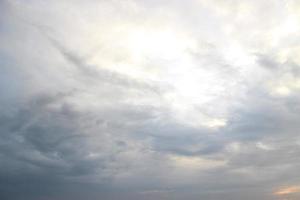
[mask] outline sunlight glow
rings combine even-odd
[[[169,60],[172,59],[177,59],[185,49],[188,41],[186,38],[184,38],[178,34],[173,32],[170,30],[161,30],[136,28],[129,32],[128,44],[129,50],[133,59],[137,60],[146,59],[151,59],[156,58]]]
[[[145,28],[136,28],[129,30],[127,41],[128,51],[132,61],[138,68],[149,61],[159,62],[160,68],[159,76],[154,77],[148,68],[155,68],[155,65],[147,66],[147,70],[150,74],[143,74],[139,79],[152,79],[170,86],[172,90],[163,96],[173,110],[176,119],[192,126],[205,126],[209,128],[214,128],[226,126],[226,119],[209,113],[198,113],[194,107],[202,107],[206,104],[221,98],[224,105],[226,106],[226,99],[223,98],[230,84],[225,77],[216,70],[205,64],[204,60],[200,57],[196,57],[189,52],[193,49],[196,53],[199,47],[195,39],[184,34],[177,30]]]
[[[215,160],[202,158],[195,156],[171,156],[171,158],[174,162],[177,167],[181,167],[190,169],[191,170],[202,170],[220,167],[224,166],[228,163],[227,162],[226,160]]]
[[[288,186],[290,187],[281,188],[273,193],[276,195],[286,195],[295,193],[299,193],[300,191],[300,186]]]

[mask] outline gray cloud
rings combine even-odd
[[[19,0],[0,2],[0,199],[6,200],[31,199],[35,200],[86,199],[139,199],[143,200],[162,199],[195,199],[214,200],[260,199],[264,200],[285,199],[298,199],[300,181],[298,177],[300,147],[299,126],[299,41],[295,38],[299,33],[299,5],[294,1],[283,2],[235,1],[162,1],[69,1],[40,2],[35,0],[25,4]],[[282,190],[287,194],[280,194]]]

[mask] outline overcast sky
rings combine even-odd
[[[80,0],[0,0],[0,200],[211,200],[298,200],[300,196],[300,0]]]

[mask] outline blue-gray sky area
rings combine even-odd
[[[208,200],[296,200],[300,197],[300,1],[296,0],[85,0],[0,0],[0,200]]]

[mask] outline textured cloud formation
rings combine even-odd
[[[40,1],[0,0],[0,199],[6,200],[84,200],[112,200],[116,199],[145,200],[163,199],[246,200],[259,199],[264,200],[299,199],[300,138],[299,134],[300,104],[300,2],[295,0],[278,1],[198,0],[178,1],[134,0],[84,1],[74,0]]]

